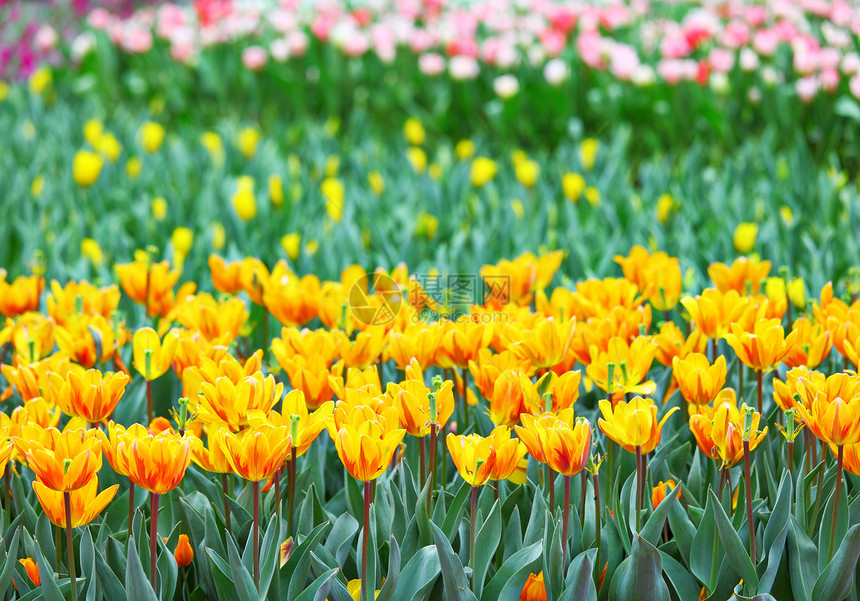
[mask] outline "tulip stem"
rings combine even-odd
[[[642,450],[641,445],[637,445],[636,450],[637,487],[636,494],[636,517],[635,521],[637,534],[640,530],[642,506],[643,500],[644,476],[643,471]]]
[[[828,552],[828,563],[833,557],[834,547],[836,535],[836,531],[839,509],[840,498],[843,467],[843,451],[844,445],[837,445],[837,465],[836,484],[834,504]]]
[[[716,338],[712,338],[714,339],[711,339],[711,363],[717,362],[716,361],[717,355],[717,342]]]
[[[228,473],[223,473],[221,477],[222,493],[225,517],[225,524],[228,534],[232,534],[231,521],[231,514],[228,499]]]
[[[295,446],[292,446],[291,457],[288,463],[288,535],[293,536],[294,507],[295,501],[295,496],[297,485],[297,461],[296,454],[297,450]]]
[[[419,453],[419,471],[420,489],[423,490],[426,482],[426,440],[422,437],[418,439]]]
[[[470,566],[472,570],[471,581],[471,589],[473,593],[476,587],[475,570],[475,539],[476,511],[478,491],[478,486],[473,486],[471,493],[470,531]]]
[[[601,507],[600,496],[599,477],[597,471],[593,475],[593,480],[595,507],[595,543],[597,551],[596,550],[595,579],[599,582],[601,570],[600,564],[601,554]]]
[[[470,424],[470,418],[468,402],[468,369],[464,366],[462,369],[462,374],[463,394],[462,398],[464,417],[464,432],[468,431]]]
[[[747,517],[749,530],[750,546],[750,558],[753,565],[756,566],[756,549],[755,530],[753,522],[752,497],[750,471],[750,450],[749,439],[743,440],[744,456],[744,468],[745,490]],[[760,382],[760,376],[761,372],[758,372]]]
[[[62,554],[62,533],[63,529],[57,525],[54,530],[55,559],[56,563],[56,569],[58,576],[63,572],[61,572]]]
[[[157,594],[156,586],[157,582],[156,556],[158,533],[157,529],[159,498],[159,494],[151,493],[150,498],[151,508],[150,531],[150,577],[153,590]]]
[[[147,424],[151,423],[153,418],[153,413],[152,390],[152,381],[146,378],[146,387],[147,409],[147,413],[148,419]]]
[[[763,412],[763,373],[760,369],[756,371],[757,381],[757,401],[758,411],[761,415]]]
[[[556,507],[555,504],[554,489],[555,485],[555,474],[551,467],[547,464],[545,466],[546,476],[546,480],[547,486],[549,490],[549,503],[552,513],[554,513]]]
[[[10,491],[12,466],[10,461],[6,467],[4,473],[4,503],[7,516],[7,525],[11,524],[11,496]]]
[[[253,481],[252,485],[253,503],[253,535],[254,539],[253,544],[253,563],[254,581],[256,589],[259,593],[259,481]]]
[[[587,478],[585,470],[580,473],[581,486],[580,505],[580,522],[583,527],[585,523],[586,499]]]
[[[430,439],[429,467],[430,485],[426,500],[426,506],[428,514],[429,515],[431,511],[432,494],[436,483],[436,458],[437,434],[438,424],[435,423],[431,424]]]
[[[269,341],[269,312],[264,303],[262,306],[262,322],[261,326],[262,330],[262,348],[264,355],[268,351]]]
[[[280,519],[281,515],[281,492],[280,479],[283,467],[282,469],[277,470],[273,477],[275,503],[276,516]]]
[[[76,578],[75,557],[74,553],[72,529],[71,523],[72,519],[70,495],[70,492],[66,491],[63,494],[64,498],[67,546],[68,558],[68,566],[71,583],[71,591],[70,600],[76,601],[77,597],[76,582]]]
[[[718,493],[717,497],[721,499],[724,486],[725,478],[726,473],[724,467],[721,465],[718,472]]]
[[[564,477],[564,501],[563,518],[562,539],[563,557],[562,570],[564,571],[566,564],[566,558],[568,543],[568,525],[570,510],[570,476],[566,475]]]
[[[361,581],[360,590],[360,601],[368,601],[367,584],[368,547],[370,523],[371,484],[368,480],[364,486],[364,529],[362,539]]]
[[[128,531],[127,540],[131,540],[131,533],[133,520],[134,508],[135,489],[135,485],[130,482],[129,494],[128,517]]]

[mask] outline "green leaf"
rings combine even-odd
[[[853,526],[848,532],[834,555],[833,560],[828,564],[815,583],[810,599],[817,601],[841,601],[846,598],[854,587],[854,579],[857,563],[860,556],[860,524]]]
[[[764,532],[763,543],[764,549],[770,549],[773,545],[776,539],[787,526],[790,514],[792,494],[792,481],[790,476],[786,471],[781,479],[774,506]]]
[[[126,597],[126,592],[121,582],[114,572],[109,566],[101,552],[96,552],[94,557],[97,581],[105,599],[111,600],[122,599]],[[112,542],[116,539],[108,539]]]
[[[540,565],[543,548],[543,542],[539,540],[515,553],[507,560],[493,577],[483,592],[482,599],[503,599],[510,595],[510,591],[518,589],[517,596],[520,593],[529,574],[535,572]]]
[[[833,529],[833,522],[835,498],[835,491],[829,495],[821,520],[818,543],[818,568],[820,573],[824,570],[829,560],[828,554],[831,536],[834,540],[833,549],[837,548],[844,538],[847,532],[849,524],[849,510],[847,500],[847,482],[843,482],[835,531]]]
[[[750,590],[756,590],[760,582],[748,552],[744,547],[737,532],[723,509],[722,505],[718,503],[713,491],[709,492],[711,499],[714,504],[714,512],[718,533],[729,560],[744,581],[744,586]]]
[[[174,596],[178,574],[178,567],[172,549],[168,548],[164,541],[158,536],[158,544],[160,549],[160,553],[157,562],[159,594],[160,599],[172,599]],[[172,540],[172,536],[167,539]],[[178,525],[173,528],[176,529]]]
[[[232,537],[227,536],[228,563],[232,581],[240,599],[249,601],[258,599],[260,596],[257,592],[252,575],[248,570],[243,563],[237,547]]]
[[[719,574],[719,567],[724,553],[716,527],[716,521],[714,515],[714,507],[719,504],[716,500],[712,500],[714,494],[710,494],[706,499],[705,510],[695,534],[690,553],[690,565],[691,571],[700,581],[704,583],[709,594],[713,593],[716,586]]]
[[[238,593],[234,584],[231,579],[231,570],[229,566],[213,549],[206,547],[205,551],[210,561],[211,573],[219,598],[223,601],[245,601]]]
[[[389,561],[387,577],[375,601],[388,601],[393,598],[392,596],[399,580],[400,572],[400,562],[401,560],[399,547],[393,534],[390,539],[389,550]]]
[[[448,509],[441,527],[442,532],[448,537],[449,541],[452,539],[467,502],[470,499],[471,487],[467,482],[463,481]]]
[[[668,587],[662,577],[662,558],[660,552],[642,537],[638,535],[634,537],[631,555],[621,563],[613,575],[609,591],[609,597],[614,601],[670,601],[670,595]]]
[[[480,598],[486,576],[490,565],[495,555],[500,541],[502,525],[500,501],[496,501],[478,532],[475,539],[481,543],[476,545],[475,556],[475,563],[473,567],[475,574],[475,594]]]
[[[129,601],[159,601],[149,580],[145,574],[135,545],[132,538],[132,544],[128,544],[128,551],[125,586]]]
[[[439,527],[431,523],[434,540],[439,558],[445,590],[445,598],[454,601],[469,601],[476,600],[475,595],[471,592],[464,568],[459,558],[454,552],[448,539]]]
[[[766,546],[764,551],[767,555],[767,566],[760,578],[760,582],[757,591],[759,593],[770,593],[777,575],[785,549],[785,543],[788,532],[787,520],[781,532],[777,536],[776,540],[772,542],[770,546]]]
[[[279,566],[280,558],[280,542],[282,538],[282,532],[286,529],[281,520],[276,514],[270,520],[262,540],[259,559],[260,565],[259,598],[266,598],[276,570]]]
[[[556,520],[548,510],[545,515],[544,540],[545,546],[542,555],[542,565],[547,591],[548,600],[553,601],[561,592],[564,576],[562,537],[563,526],[561,515]],[[573,521],[578,520],[574,516]]]
[[[674,503],[670,505],[668,517],[669,524],[681,555],[686,564],[690,567],[691,561],[691,551],[697,532],[684,509],[680,503]]]
[[[789,520],[788,537],[788,543],[789,571],[793,595],[797,601],[810,601],[810,595],[819,575],[817,567],[817,551],[815,545],[807,535],[794,516]]]
[[[339,568],[333,568],[320,576],[311,583],[301,594],[296,597],[296,601],[324,601],[329,593],[333,582],[339,572]]]
[[[349,552],[352,542],[359,530],[359,523],[353,516],[348,513],[342,513],[335,521],[333,525],[332,530],[326,540],[325,545],[326,549],[337,559],[338,564],[343,565]]]
[[[0,572],[0,590],[7,591],[10,589],[10,585],[16,564],[18,564],[17,555],[19,540],[19,535],[20,531],[16,530],[9,544],[9,549],[5,556],[2,569]],[[40,569],[40,578],[41,576],[41,567]]]
[[[294,599],[304,588],[310,567],[310,554],[321,542],[330,527],[331,523],[327,521],[315,528],[293,551],[285,565],[280,568],[279,576],[281,583],[281,591],[287,590],[287,599]]]
[[[415,601],[425,600],[441,571],[439,556],[436,546],[425,546],[417,551],[401,573],[399,581],[394,592],[393,599],[411,599]]]
[[[597,601],[597,592],[593,577],[593,564],[592,555],[596,554],[596,549],[591,549],[581,553],[573,559],[569,567],[565,580],[563,593],[559,596],[559,601]]]
[[[697,599],[700,592],[700,586],[693,576],[676,560],[671,556],[660,550],[663,570],[668,578],[679,599]]]
[[[648,519],[642,529],[640,535],[651,544],[655,546],[659,543],[665,521],[673,505],[678,503],[677,494],[680,490],[680,484],[678,484],[661,502]]]

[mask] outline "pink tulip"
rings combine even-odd
[[[268,57],[267,51],[262,46],[249,46],[242,51],[242,62],[247,69],[254,71],[259,71],[266,64]]]

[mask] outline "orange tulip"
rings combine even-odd
[[[97,287],[84,280],[78,282],[69,280],[63,287],[55,279],[50,286],[50,292],[47,296],[47,313],[56,323],[61,325],[67,322],[74,314],[81,313],[92,315],[100,315],[107,319],[109,319],[118,306],[121,298],[120,288],[116,284],[105,287]]]
[[[377,362],[387,343],[387,332],[382,326],[374,326],[356,334],[354,342],[344,337],[342,341],[340,355],[343,359],[345,366],[358,369],[364,369]]]
[[[706,337],[712,339],[721,338],[728,330],[730,324],[738,320],[748,306],[748,299],[741,296],[735,289],[724,292],[715,289],[709,288],[703,291],[701,295],[694,298],[688,297],[681,299],[681,303],[690,315],[690,319],[702,333]]]
[[[661,364],[667,367],[671,367],[675,357],[682,359],[693,353],[704,353],[707,346],[707,339],[698,328],[692,331],[687,338],[675,323],[670,321],[662,325],[658,334],[652,337],[657,347],[656,360]]]
[[[38,566],[32,558],[28,557],[23,559],[19,559],[19,563],[24,567],[28,576],[36,587],[41,587],[41,582],[40,575],[38,570]]]
[[[537,460],[550,466],[552,470],[564,476],[573,476],[580,473],[587,463],[591,449],[592,432],[590,422],[584,418],[574,418],[573,408],[562,409],[558,414],[545,413],[538,417],[525,414],[522,417],[523,426],[516,426],[517,435],[521,439],[531,455]]]
[[[24,402],[36,398],[43,398],[53,406],[54,400],[47,373],[52,372],[61,376],[65,377],[73,367],[68,358],[58,353],[30,365],[19,363],[12,365],[0,365],[0,371],[11,386],[7,388],[0,400],[5,400],[12,396],[13,392],[12,387],[18,392]],[[74,369],[81,369],[76,365]]]
[[[530,375],[532,371],[530,361],[518,358],[512,351],[504,351],[495,354],[489,349],[482,349],[478,354],[477,359],[469,362],[469,369],[476,387],[483,397],[488,399],[492,397],[495,382],[502,373],[509,371],[520,372]]]
[[[292,438],[291,445],[296,447],[296,457],[303,455],[308,449],[312,443],[325,428],[325,420],[333,413],[334,403],[330,401],[325,403],[313,412],[309,413],[304,395],[301,391],[292,390],[283,398],[281,414],[273,410],[267,415],[257,411],[249,413],[249,423],[251,427],[267,422],[275,427],[286,426]],[[293,428],[293,417],[297,418]],[[295,459],[289,455],[289,459]]]
[[[173,289],[179,279],[181,274],[179,270],[172,270],[169,261],[153,263],[148,256],[138,257],[133,263],[121,264],[116,265],[116,272],[125,293],[133,302],[144,306],[149,317],[164,316],[173,308],[176,298],[183,298],[194,292],[196,285],[192,283],[183,284],[176,295]]]
[[[309,409],[315,409],[335,397],[334,388],[331,383],[331,374],[324,358],[317,356],[305,357],[297,355],[293,358],[281,364],[286,373],[292,388],[304,392]]]
[[[219,377],[213,385],[205,381],[201,386],[201,393],[198,397],[199,402],[195,411],[197,420],[205,424],[226,426],[232,431],[237,431],[247,425],[249,413],[254,411],[269,412],[282,396],[284,385],[280,383],[276,384],[272,374],[264,378],[262,372],[257,372],[244,378],[236,385],[228,377]]]
[[[735,351],[740,361],[749,367],[757,371],[766,371],[779,364],[786,357],[793,347],[798,335],[798,331],[791,332],[788,336],[784,336],[784,331],[778,319],[771,320],[760,320],[755,323],[754,328],[751,332],[745,331],[736,324],[732,324],[730,333],[725,335],[724,339]]]
[[[407,328],[402,332],[392,331],[389,336],[389,342],[388,353],[399,369],[405,369],[412,359],[417,359],[421,367],[429,367],[435,363],[435,359],[442,337],[445,332],[444,325],[440,324],[426,324],[422,323]]]
[[[651,497],[652,507],[656,509],[656,508],[677,485],[677,483],[673,480],[670,479],[664,482],[660,481],[657,485],[653,487]],[[676,496],[680,500],[682,491],[679,489]]]
[[[97,370],[88,370],[82,374],[71,371],[64,377],[52,372],[48,372],[48,380],[58,405],[64,413],[73,417],[79,417],[90,424],[98,424],[110,417],[123,395],[130,378],[122,372],[103,374]]]
[[[118,442],[114,453],[115,471],[127,474],[133,484],[154,494],[165,494],[179,485],[191,460],[190,440],[171,431],[164,431],[154,434],[148,432],[144,434],[136,430],[130,430],[122,437],[117,437]]]
[[[162,376],[171,367],[179,342],[179,335],[174,331],[170,331],[164,338],[163,342],[152,328],[144,327],[135,332],[133,339],[133,348],[134,352],[133,363],[136,370],[147,380],[155,380]]]
[[[319,279],[313,274],[306,275],[300,278],[293,274],[287,268],[282,277],[276,277],[275,271],[265,283],[262,298],[264,305],[281,324],[287,326],[300,326],[306,324],[317,316],[318,310],[318,301],[321,289]]]
[[[685,400],[693,405],[702,405],[711,403],[725,384],[727,371],[725,359],[721,354],[712,366],[704,354],[694,353],[689,355],[684,359],[675,358],[673,362],[673,376]]]
[[[272,351],[276,359],[283,368],[297,357],[312,358],[321,358],[327,368],[338,358],[346,337],[342,331],[336,330],[332,331],[323,329],[315,330],[291,328],[283,328],[281,332],[281,338],[272,339]]]
[[[793,330],[798,332],[797,340],[785,358],[784,363],[791,368],[803,366],[813,369],[817,368],[829,354],[833,344],[831,333],[825,330],[819,325],[812,323],[808,318],[798,318],[793,325]]]
[[[537,574],[531,573],[528,577],[521,593],[520,601],[547,601],[547,595],[544,580],[543,572],[542,571]]]
[[[102,464],[101,441],[95,430],[76,429],[72,423],[62,432],[54,428],[42,428],[33,424],[24,427],[14,441],[19,452],[26,457],[28,465],[43,485],[50,489],[61,493],[78,490],[94,478]]]
[[[399,384],[389,382],[386,393],[392,400],[393,404],[398,410],[399,423],[411,436],[420,437],[428,435],[433,424],[442,425],[447,423],[454,411],[453,382],[449,380],[444,382],[441,388],[435,393],[436,411],[435,421],[431,413],[429,396],[432,390],[423,384],[423,380],[409,379]]]
[[[7,334],[15,351],[15,361],[27,364],[35,363],[47,356],[53,351],[54,343],[54,331],[55,325],[54,320],[46,317],[39,313],[30,312],[21,315],[13,324],[10,319],[6,322],[12,324],[2,331]],[[0,338],[5,334],[0,333]]]
[[[12,458],[15,448],[13,441],[9,437],[11,433],[8,428],[2,428],[0,431],[0,473],[5,473],[6,467],[8,463]]]
[[[225,294],[233,295],[237,294],[243,290],[242,279],[241,280],[243,263],[242,261],[236,261],[228,263],[225,259],[217,255],[213,254],[208,257],[208,264],[212,279],[213,286],[216,291]]]
[[[492,475],[495,464],[496,452],[492,445],[491,439],[482,437],[478,434],[460,435],[449,433],[446,440],[449,453],[460,475],[470,486],[475,487],[486,484]]]
[[[179,537],[176,549],[174,551],[174,555],[178,567],[186,567],[194,560],[194,551],[190,544],[188,534],[180,534]]]
[[[19,276],[12,282],[7,282],[5,278],[5,270],[0,279],[0,313],[7,317],[14,317],[30,311],[38,310],[40,296],[45,284],[44,280],[40,275]]]
[[[97,494],[98,488],[98,476],[93,476],[83,487],[69,492],[71,513],[71,527],[75,528],[89,524],[113,499],[120,485],[114,485]],[[32,483],[36,495],[46,515],[53,524],[61,528],[66,528],[66,516],[64,502],[64,493],[52,489],[37,480]]]
[[[657,416],[657,408],[653,400],[635,396],[630,402],[620,401],[613,408],[611,403],[605,400],[599,402],[599,408],[603,417],[598,422],[601,429],[606,435],[626,450],[630,452],[636,452],[636,448],[640,447],[643,454],[649,453],[655,449],[660,440],[663,426],[666,421],[678,408],[674,407],[669,410],[658,423]]]
[[[464,321],[460,323],[447,322],[447,330],[441,338],[441,342],[436,354],[436,365],[443,368],[458,367],[463,368],[468,367],[469,362],[476,359],[480,350],[488,347],[492,339],[493,331],[487,324]]]
[[[288,426],[277,426],[267,423],[259,423],[255,426],[246,428],[236,435],[225,428],[220,429],[216,435],[222,437],[227,459],[234,472],[241,477],[252,482],[258,482],[272,477],[283,465],[290,452],[291,439]]]
[[[391,462],[392,456],[407,432],[399,426],[396,408],[390,407],[379,413],[368,407],[360,406],[348,407],[338,403],[332,416],[326,417],[326,427],[335,444],[339,457],[350,475],[359,480],[366,482],[374,480],[382,474]]]
[[[495,382],[489,404],[489,415],[493,424],[513,427],[519,420],[521,415],[525,413],[536,413],[540,411],[541,399],[537,387],[525,373],[508,370],[499,375]]]
[[[617,255],[613,258],[622,268],[625,278],[636,284],[641,292],[652,304],[659,311],[668,311],[676,305],[680,297],[682,288],[682,276],[678,259],[670,256],[664,252],[656,252],[652,255],[644,247],[636,245],[632,248],[628,257]]]
[[[822,385],[820,378],[804,377],[798,378],[796,387],[803,402],[795,404],[795,409],[809,429],[821,440],[832,445],[849,445],[860,442],[860,377],[847,374],[835,374],[826,378]]]
[[[490,443],[495,452],[495,458],[490,475],[491,480],[497,481],[511,478],[519,468],[527,452],[526,446],[516,438],[511,438],[512,430],[505,426],[496,426],[489,436]]]
[[[572,343],[576,324],[576,319],[560,320],[550,317],[538,321],[532,329],[522,331],[518,337],[509,347],[518,358],[530,361],[533,366],[540,369],[545,369],[560,363],[568,352]],[[508,332],[517,332],[515,327],[509,325]]]
[[[746,405],[742,405],[740,409],[736,408],[733,404],[723,402],[716,408],[712,424],[711,435],[716,453],[721,460],[722,466],[726,469],[731,468],[744,458],[743,440],[744,436],[744,425]],[[758,430],[761,414],[754,411],[749,442],[750,451],[754,450],[764,438],[767,432],[767,427],[760,431]]]
[[[762,282],[764,281],[771,269],[771,262],[751,259],[747,257],[739,257],[729,266],[723,263],[715,262],[708,267],[708,274],[718,290],[724,293],[732,290],[744,295],[758,293]]]
[[[237,338],[249,316],[245,303],[242,299],[232,298],[217,300],[209,293],[199,293],[194,295],[190,295],[178,301],[168,315],[168,319],[179,323],[186,328],[197,331],[207,340],[220,340],[228,345]]]
[[[110,360],[114,356],[116,335],[113,325],[100,315],[91,316],[79,314],[69,320],[65,325],[57,327],[55,332],[56,342],[61,352],[72,360],[86,368],[90,368],[100,363]]]
[[[596,347],[591,348],[591,364],[586,368],[586,373],[596,386],[617,398],[627,393],[642,394],[653,394],[656,387],[653,381],[644,381],[655,356],[657,348],[650,337],[640,336],[628,344],[621,338],[610,339],[608,350],[604,352],[598,351]],[[614,366],[610,375],[610,363]]]
[[[185,378],[186,370],[192,367],[199,367],[204,359],[210,360],[216,366],[222,363],[228,357],[230,341],[225,337],[213,340],[208,340],[199,333],[183,329],[177,331],[179,341],[173,361],[173,368],[176,374],[183,382],[183,397],[192,398],[199,392],[199,388],[191,389],[187,386]]]

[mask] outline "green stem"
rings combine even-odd
[[[745,490],[747,517],[749,530],[750,546],[750,560],[755,567],[756,561],[756,549],[755,530],[753,522],[752,499],[750,471],[750,456],[749,439],[743,440],[744,454],[744,468]]]
[[[756,371],[757,379],[757,401],[758,411],[761,415],[763,412],[763,373],[760,369]]]
[[[75,557],[74,553],[72,527],[71,524],[72,518],[71,509],[70,492],[67,491],[63,493],[64,499],[68,560],[68,566],[71,583],[71,592],[70,597],[71,601],[76,601],[77,597]]]
[[[602,574],[601,557],[601,508],[600,495],[599,478],[598,473],[593,473],[593,482],[595,506],[595,544],[597,549],[596,553],[595,580],[599,587],[601,572]]]
[[[475,537],[476,515],[476,510],[478,491],[478,487],[473,485],[471,493],[470,531],[470,566],[472,570],[471,587],[472,592],[474,592],[476,587],[475,574]]]
[[[636,459],[637,479],[636,502],[636,513],[635,520],[637,533],[640,531],[642,506],[643,498],[642,500],[644,482],[642,460],[642,451],[641,445],[636,447]]]
[[[128,517],[128,528],[127,541],[131,540],[132,527],[134,510],[135,485],[130,482],[129,494]]]
[[[371,481],[365,482],[364,499],[364,529],[362,539],[361,577],[360,594],[360,601],[369,601],[367,587],[368,542],[369,540],[370,516],[371,483]]]
[[[835,495],[834,509],[833,511],[831,529],[828,553],[828,563],[833,557],[834,547],[836,535],[836,531],[839,509],[840,498],[843,467],[843,449],[844,445],[837,445],[837,471]]]
[[[253,542],[254,546],[253,551],[253,566],[255,587],[259,592],[259,481],[254,481],[252,485],[253,503]]]
[[[225,517],[225,524],[228,534],[232,534],[231,521],[231,514],[228,499],[228,474],[224,473],[221,477],[222,489],[222,493]]]
[[[422,437],[418,438],[419,454],[419,474],[420,488],[422,491],[426,483],[426,440]]]
[[[431,508],[432,494],[436,484],[436,460],[437,434],[438,424],[431,424],[429,462],[430,488],[426,500],[426,505],[428,516],[431,512]]]
[[[147,414],[148,418],[147,424],[151,423],[153,418],[153,412],[152,389],[152,381],[148,379],[146,381]]]
[[[464,432],[469,430],[470,424],[470,415],[468,401],[468,369],[465,367],[462,368],[463,396],[462,397],[464,417]]]
[[[157,541],[158,533],[157,529],[159,498],[159,494],[151,493],[150,498],[151,507],[150,546],[150,577],[153,590],[157,594],[157,572],[156,561]]]
[[[296,447],[292,445],[291,457],[288,463],[288,474],[289,478],[288,487],[288,532],[289,536],[293,536],[294,507],[297,484],[297,466]]]
[[[564,495],[563,518],[562,540],[563,558],[562,568],[563,572],[566,566],[566,558],[568,543],[568,526],[570,510],[570,476],[564,475]]]

